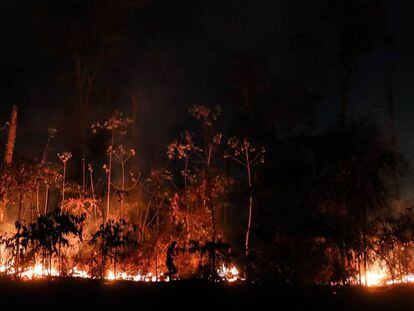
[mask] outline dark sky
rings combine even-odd
[[[251,54],[266,59],[270,73],[275,77],[282,76],[295,84],[301,85],[322,97],[316,108],[317,129],[325,128],[335,123],[339,105],[338,84],[332,69],[325,60],[305,53],[288,53],[286,39],[289,34],[310,31],[329,38],[333,31],[320,18],[324,0],[264,0],[256,1],[228,0],[224,1],[150,1],[139,8],[130,11],[127,16],[128,34],[121,54],[103,74],[120,90],[111,107],[96,106],[97,120],[102,119],[107,112],[114,107],[122,109],[128,106],[130,94],[134,92],[139,95],[140,115],[139,119],[140,145],[145,160],[151,159],[156,152],[161,152],[170,139],[175,136],[185,121],[187,108],[194,104],[216,105],[221,103],[226,69],[233,56],[241,54]],[[65,99],[68,89],[62,88],[60,78],[69,67],[67,57],[53,48],[55,44],[48,34],[57,22],[46,15],[50,1],[12,1],[3,0],[0,4],[0,114],[5,122],[11,103],[17,103],[22,108],[18,142],[19,152],[23,154],[41,153],[39,146],[44,141],[47,128],[52,126],[59,127],[71,104]],[[410,161],[414,161],[414,118],[413,91],[414,48],[412,34],[412,14],[413,4],[409,1],[386,1],[389,34],[395,37],[394,45],[380,47],[364,57],[357,75],[351,84],[352,115],[375,114],[380,118],[384,116],[379,106],[384,100],[384,68],[393,67],[393,74],[398,81],[396,94],[397,110],[397,122],[400,147]]]

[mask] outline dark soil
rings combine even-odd
[[[248,309],[252,311],[265,310],[408,310],[414,310],[414,287],[400,287],[371,289],[367,290],[362,288],[345,288],[337,289],[317,287],[299,288],[285,287],[273,285],[229,284],[217,284],[195,280],[164,283],[106,282],[96,280],[74,279],[45,280],[33,281],[17,281],[2,279],[0,283],[1,310],[19,310],[23,307],[47,310],[71,309],[78,311],[74,308],[94,310],[111,309],[116,311],[120,308],[126,307],[130,310],[141,310],[145,308],[149,310],[169,309],[174,310],[201,310],[207,308],[211,310],[244,310]]]

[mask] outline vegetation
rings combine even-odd
[[[68,83],[72,89],[73,108],[65,121],[64,130],[49,128],[40,159],[19,157],[14,150],[15,140],[26,139],[17,135],[17,107],[13,105],[7,133],[1,129],[0,135],[7,137],[4,161],[0,168],[0,273],[18,277],[33,276],[37,264],[42,266],[39,275],[142,280],[166,280],[171,278],[244,279],[251,281],[273,281],[290,284],[369,285],[368,275],[372,267],[385,271],[390,281],[401,281],[414,273],[414,217],[411,202],[402,200],[400,188],[401,179],[408,170],[408,164],[399,152],[395,117],[394,80],[386,75],[386,127],[372,114],[354,117],[350,110],[352,102],[350,91],[365,58],[388,37],[385,12],[379,1],[363,0],[327,1],[322,20],[332,26],[334,41],[328,42],[316,34],[308,33],[288,36],[290,54],[299,51],[321,55],[334,69],[333,78],[338,79],[339,116],[324,127],[316,127],[315,107],[321,97],[302,86],[291,83],[287,77],[270,72],[268,62],[253,53],[237,56],[229,65],[221,94],[222,106],[193,105],[180,128],[181,133],[159,152],[161,159],[145,170],[138,169],[145,146],[138,146],[135,135],[138,127],[136,98],[132,96],[132,112],[105,111],[101,122],[96,108],[114,99],[100,73],[116,59],[126,35],[122,26],[131,1],[122,1],[112,6],[110,1],[70,1],[66,4],[51,6],[51,10],[72,26],[62,43],[70,62],[71,72]],[[72,150],[58,140],[59,135],[71,141]]]

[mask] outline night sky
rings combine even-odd
[[[138,120],[140,137],[138,153],[144,163],[165,150],[165,145],[182,130],[187,118],[186,109],[193,104],[217,105],[224,102],[226,72],[232,58],[238,55],[253,55],[266,60],[268,71],[274,77],[283,77],[292,83],[303,86],[321,98],[316,107],[316,131],[326,128],[335,122],[339,106],[338,84],[333,70],[324,58],[311,53],[290,52],[287,38],[292,34],[308,31],[318,34],[328,41],[332,39],[332,30],[320,18],[324,1],[274,0],[249,1],[229,0],[225,1],[146,1],[139,8],[131,9],[126,17],[127,35],[120,54],[103,72],[104,79],[111,81],[116,92],[110,105],[96,102],[96,121],[101,120],[113,109],[128,110],[131,92],[138,95],[140,111]],[[55,19],[46,17],[51,1],[5,1],[0,2],[0,85],[1,121],[6,121],[11,104],[18,104],[21,111],[18,135],[18,153],[25,155],[39,155],[48,127],[59,127],[73,104],[65,97],[70,91],[62,85],[62,77],[71,67],[67,56],[55,47],[56,34],[51,35],[53,29],[61,27]],[[380,107],[384,100],[384,70],[389,67],[397,81],[396,90],[397,123],[400,148],[410,162],[414,164],[414,117],[413,92],[414,48],[412,36],[412,14],[413,4],[408,1],[387,1],[388,33],[394,38],[393,43],[379,46],[371,53],[364,56],[358,72],[350,87],[351,108],[352,116],[368,114],[384,118]],[[411,169],[408,179],[414,179],[414,173]]]

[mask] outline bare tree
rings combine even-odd
[[[66,178],[67,168],[67,164],[70,158],[72,158],[72,154],[69,152],[64,152],[61,154],[58,153],[58,156],[61,161],[63,165],[63,169],[62,188],[62,198],[61,207],[63,210],[65,198],[65,192]]]
[[[169,145],[167,153],[170,159],[175,157],[191,162],[192,166],[199,167],[203,185],[205,201],[202,202],[207,205],[211,216],[211,227],[212,231],[211,242],[216,243],[217,239],[216,216],[216,208],[212,186],[213,180],[213,169],[220,157],[220,147],[222,139],[222,135],[215,126],[215,122],[221,114],[221,109],[218,105],[214,109],[204,106],[194,106],[189,110],[195,120],[199,122],[200,136],[196,137],[189,132],[185,132],[184,139],[182,143],[175,141]],[[213,273],[215,273],[216,257],[214,252],[212,263]],[[188,165],[186,167],[185,177],[188,172]],[[199,144],[196,143],[196,139],[199,139]]]
[[[264,147],[258,148],[254,147],[245,137],[241,143],[237,138],[231,137],[228,142],[231,151],[224,156],[230,158],[234,161],[240,165],[246,170],[249,190],[248,218],[245,239],[245,252],[246,258],[249,254],[249,244],[252,221],[253,207],[253,192],[252,171],[255,166],[261,163],[264,163],[264,157],[265,151]]]
[[[125,196],[134,188],[135,188],[138,183],[139,179],[133,172],[130,172],[130,180],[131,178],[130,184],[127,185],[126,166],[127,162],[136,154],[134,148],[127,151],[124,149],[123,145],[120,145],[112,151],[115,158],[119,163],[121,167],[121,180],[119,186],[114,183],[111,184],[114,189],[119,193],[121,206],[120,211],[120,218],[124,217],[124,204]]]
[[[326,48],[329,52],[333,51],[332,62],[339,79],[340,93],[340,122],[343,126],[346,123],[349,109],[348,96],[349,83],[356,73],[361,60],[364,55],[374,49],[376,45],[386,38],[386,19],[385,10],[380,1],[372,0],[328,0],[322,17],[332,25],[336,31],[336,42]]]
[[[107,148],[108,159],[108,163],[103,166],[107,176],[106,210],[106,213],[104,213],[104,219],[108,218],[110,214],[111,187],[112,183],[112,170],[114,151],[115,138],[116,134],[125,135],[127,131],[127,127],[134,121],[128,117],[124,118],[122,113],[116,110],[111,117],[106,121],[102,124],[98,122],[98,123],[92,125],[91,128],[94,133],[99,130],[105,130],[110,132],[110,143]]]

